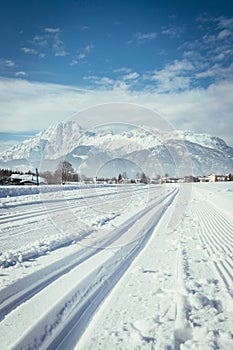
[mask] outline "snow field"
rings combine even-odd
[[[229,350],[233,348],[233,339],[232,324],[233,320],[232,283],[233,270],[232,257],[232,244],[233,228],[228,217],[228,210],[223,217],[225,209],[225,187],[217,186],[217,193],[223,199],[218,201],[219,211],[210,202],[203,198],[203,189],[198,185],[193,187],[193,195],[188,209],[181,223],[171,232],[167,225],[171,219],[172,206],[166,213],[156,229],[146,247],[136,259],[113,291],[101,306],[75,349],[126,349],[208,350],[218,349]],[[198,215],[197,208],[201,213],[207,206],[209,211],[207,217]],[[215,247],[222,253],[216,262]],[[210,186],[205,195],[214,195]],[[232,183],[226,193],[231,193]],[[204,244],[202,236],[207,237]],[[216,242],[210,239],[208,237],[214,237]],[[213,220],[213,226],[208,224]],[[231,252],[231,256],[224,253]],[[219,268],[219,264],[226,267]],[[224,233],[224,241],[221,240]]]
[[[57,296],[55,305],[50,301],[54,300],[54,293],[62,290],[61,286],[69,284],[61,280],[68,278],[68,274],[61,277],[41,292],[32,297],[27,303],[20,305],[7,316],[5,318],[3,322],[3,333],[6,335],[6,349],[11,343],[14,348],[31,346],[36,343],[38,348],[40,343],[46,343],[45,340],[49,336],[51,336],[52,331],[61,321],[61,317],[66,309],[70,307],[77,298],[76,294],[83,294],[80,290],[80,283],[78,283],[79,289],[74,293],[73,288],[71,292],[65,288],[65,293],[62,298],[63,302],[61,305],[59,302],[59,295]],[[103,271],[108,267],[110,273],[104,274],[101,278],[99,283],[98,278],[98,265],[95,261],[86,271],[92,271],[90,281],[87,272],[83,271],[83,264],[92,262],[92,259],[85,261],[72,270],[72,278],[79,281],[75,274],[76,268],[79,272],[78,275],[87,275],[85,280],[88,298],[86,302],[89,300],[89,290],[91,291],[93,287],[91,287],[96,275],[97,281],[95,282],[97,287],[102,280],[108,281],[112,273],[113,284],[117,281],[118,275],[122,273],[136,253],[142,243],[137,247],[139,241],[144,242],[145,233],[154,225],[154,213],[158,211],[160,212],[164,210],[164,205],[174,193],[173,188],[169,195],[164,196],[165,200],[154,201],[153,205],[150,206],[148,210],[146,207],[138,217],[142,217],[140,225],[138,218],[129,219],[129,223],[118,229],[117,228],[116,237],[112,237],[105,242],[109,241],[107,250],[95,251],[88,256],[98,260],[99,255],[103,256],[100,260]],[[132,244],[122,246],[122,236],[126,230],[132,237]],[[110,259],[109,265],[103,267],[105,260],[104,256],[107,254],[108,258],[110,253],[113,254],[112,260]],[[45,306],[44,317],[41,308],[37,308],[39,304]],[[34,310],[32,318],[28,316],[30,310]],[[51,288],[51,299],[49,299],[49,288]],[[49,313],[48,306],[53,307]],[[40,320],[42,317],[42,325],[40,329]],[[160,209],[154,204],[158,202]],[[18,326],[18,322],[22,325],[22,329]],[[36,323],[33,328],[33,319]],[[43,299],[49,300],[48,304]],[[10,329],[8,326],[9,321],[11,325]],[[22,313],[24,317],[22,321],[21,318]],[[11,340],[9,345],[7,340]],[[43,345],[45,349],[48,345]],[[14,342],[18,345],[13,346]],[[62,322],[62,327],[64,326],[64,322]],[[15,330],[12,334],[13,327]],[[54,285],[58,282],[58,286]],[[26,332],[22,331],[26,328]],[[8,335],[7,331],[11,332]],[[19,341],[16,340],[19,336]]]
[[[71,349],[140,350],[155,349],[178,350],[229,350],[233,348],[232,322],[233,318],[233,222],[230,207],[233,197],[233,183],[219,184],[194,184],[181,187],[177,185],[151,186],[136,186],[134,191],[126,186],[119,190],[103,187],[98,193],[92,188],[80,192],[67,190],[62,198],[59,193],[47,194],[43,197],[43,206],[36,195],[30,195],[26,200],[14,205],[14,197],[8,198],[0,217],[2,221],[0,234],[1,250],[0,260],[9,252],[13,253],[8,259],[9,264],[2,264],[1,274],[2,284],[0,291],[0,349]],[[36,236],[41,245],[36,252],[31,248],[36,245]]]
[[[70,186],[64,191],[64,185],[60,190],[56,192],[48,193],[47,189],[39,195],[4,198],[5,202],[4,207],[0,216],[1,231],[0,240],[1,251],[0,260],[0,266],[6,267],[45,254],[50,251],[58,248],[81,240],[92,232],[91,240],[84,243],[86,245],[93,244],[95,232],[101,229],[111,230],[119,225],[131,215],[140,210],[148,202],[148,189],[144,187],[138,186],[133,193],[131,188],[127,191],[127,187],[120,190],[119,197],[117,201],[118,206],[117,210],[112,208],[112,203],[116,194],[116,189],[113,185],[102,189],[101,197],[110,197],[109,203],[101,210],[96,210],[97,205],[101,203],[99,191],[101,189],[92,187],[78,188],[70,190]],[[125,197],[129,197],[130,193],[131,200],[127,207],[120,205],[125,204]],[[163,190],[155,189],[156,193],[163,194]],[[100,233],[98,232],[97,240],[100,238]],[[18,195],[18,189],[16,189],[16,195]],[[103,236],[107,233],[103,231]],[[17,202],[20,197],[20,203]]]

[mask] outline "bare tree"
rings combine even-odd
[[[68,181],[72,179],[72,175],[74,172],[74,168],[73,170],[72,164],[67,161],[63,161],[58,164],[58,167],[54,174],[57,180],[63,184],[64,184]]]

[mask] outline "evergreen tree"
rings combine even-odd
[[[121,180],[122,182],[122,177],[121,172],[118,177],[118,184]]]
[[[147,180],[146,174],[143,172],[141,174],[141,182],[147,184],[148,181]]]

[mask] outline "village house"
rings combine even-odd
[[[111,178],[100,178],[94,177],[93,179],[93,183],[98,184],[115,184],[117,183],[117,179],[115,177]]]
[[[189,183],[194,182],[198,182],[198,178],[194,176],[185,176],[184,178],[184,182]]]
[[[201,182],[209,182],[209,178],[206,176],[198,176],[198,181]]]
[[[10,178],[10,183],[13,185],[37,185],[37,179],[35,175],[31,174],[12,174]],[[44,178],[40,177],[38,177],[38,180],[39,184],[47,184],[47,182]]]
[[[221,175],[212,174],[208,176],[209,182],[218,182],[227,181],[231,181],[231,174]]]

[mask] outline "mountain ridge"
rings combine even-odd
[[[187,158],[187,162],[181,166],[184,167],[188,164],[190,169],[185,169],[193,172],[193,175],[199,174],[231,172],[233,169],[233,149],[224,142],[221,138],[202,133],[196,133],[191,131],[173,130],[160,130],[152,127],[144,126],[138,126],[131,130],[124,131],[120,133],[114,133],[111,129],[99,130],[91,130],[83,129],[76,121],[70,120],[56,124],[15,146],[0,154],[0,167],[21,168],[36,167],[53,170],[62,159],[67,159],[73,164],[77,171],[86,171],[88,176],[97,171],[96,163],[99,167],[114,158],[123,158],[132,162],[137,161],[139,167],[150,175],[162,172],[168,172],[175,175],[180,169],[180,164],[183,162],[183,158]]]

